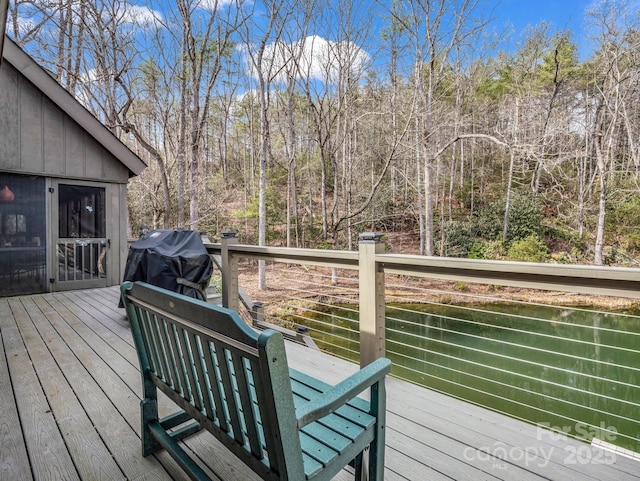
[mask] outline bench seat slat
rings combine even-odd
[[[363,406],[361,401],[356,398],[345,405],[337,409],[334,414],[342,418],[350,424],[354,424],[364,428],[368,428],[375,423],[375,417],[369,414],[367,403]],[[305,384],[298,383],[296,379],[292,379],[292,388],[294,395],[294,401],[297,407],[303,403],[311,399],[316,395],[324,391],[324,389],[312,388]]]
[[[329,445],[313,437],[302,431],[301,430],[300,436],[301,444],[303,452],[320,462],[323,466],[328,464],[339,452]]]
[[[299,389],[299,394],[301,395],[306,392],[311,394],[312,397],[320,393],[326,391],[333,386],[316,379],[308,375],[293,369],[289,369],[292,384],[295,383],[301,386]],[[347,403],[347,404],[356,408],[364,412],[368,412],[370,408],[369,402],[359,397],[355,397]],[[305,389],[309,389],[309,391],[305,391]]]
[[[338,431],[332,429],[322,422],[316,422],[304,427],[301,431],[310,436],[316,439],[321,440],[334,448],[340,454],[344,453],[345,449],[352,444],[353,439],[343,435]]]
[[[375,417],[369,414],[367,410],[363,410],[360,406],[354,406],[355,403],[349,402],[336,410],[335,413],[342,416],[351,421],[358,424],[363,427],[367,427],[375,422]],[[314,398],[313,393],[320,393],[323,391],[311,391],[307,388],[302,388],[299,386],[292,386],[294,393],[294,398],[297,407]]]
[[[336,412],[322,418],[316,422],[330,430],[339,433],[343,436],[352,441],[365,429],[372,426],[372,422],[368,427],[364,427],[360,424],[352,422],[348,417]],[[301,431],[306,431],[307,426],[304,426]],[[294,400],[295,402],[295,395]]]
[[[372,430],[376,419],[368,413],[369,403],[362,399],[356,397],[346,406],[341,407],[334,413],[324,417],[302,428],[300,434],[302,450],[305,455],[305,472],[308,477],[312,477],[314,469],[318,469],[314,462],[326,466],[352,446],[354,441],[360,438],[367,431]],[[319,394],[328,390],[331,386],[290,368],[292,389],[296,406],[304,404]],[[373,436],[373,432],[366,434],[365,438],[371,440]]]
[[[305,475],[306,479],[311,479],[321,473],[324,467],[324,465],[316,460],[311,456],[304,452],[303,453],[303,462]]]

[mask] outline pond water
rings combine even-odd
[[[386,307],[386,354],[394,363],[392,374],[430,388],[541,426],[554,428],[575,437],[588,440],[594,437],[640,453],[640,318],[632,313],[607,313],[588,310],[529,305],[485,305],[465,306],[395,304]],[[358,307],[344,305],[304,320],[320,348],[352,360],[358,360]]]

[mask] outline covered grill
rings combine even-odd
[[[213,263],[198,233],[190,230],[179,229],[177,230],[154,230],[145,234],[138,240],[131,244],[126,264],[123,281],[141,281],[198,299],[206,300],[206,292],[213,270]]]

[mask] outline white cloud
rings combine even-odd
[[[288,44],[281,42],[272,43],[266,47],[264,55],[263,69],[266,73],[270,72],[277,80],[282,81],[290,77],[321,81],[327,84],[336,83],[340,75],[350,75],[356,78],[363,74],[370,61],[369,54],[352,42],[333,42],[318,36],[309,36],[304,39]],[[255,71],[248,61],[251,73],[255,78]]]
[[[212,12],[225,7],[233,4],[235,0],[200,0],[198,6],[203,9],[207,11]]]
[[[122,20],[124,23],[128,23],[142,27],[153,24],[158,21],[163,19],[162,15],[159,11],[151,9],[145,6],[132,5],[128,5],[122,15]]]
[[[32,18],[22,17],[18,16],[16,24],[18,25],[18,32],[19,36],[23,35],[35,28],[39,23]],[[6,33],[13,36],[14,31],[9,27],[14,24],[14,21],[11,11],[8,15],[7,22]]]
[[[115,11],[109,12],[103,12],[105,22],[109,22],[111,14],[117,19],[118,23],[134,25],[143,28],[163,19],[163,15],[160,11],[144,6],[128,4],[128,3],[113,3]],[[22,9],[29,13],[33,13],[33,17],[20,17],[17,22],[22,33],[30,30],[40,24],[44,14],[51,14],[52,12],[47,3],[38,0],[33,3],[34,9]],[[71,4],[74,10],[75,15],[73,21],[77,23],[80,22],[81,4],[82,0],[71,0]],[[87,16],[86,11],[82,20],[91,24],[91,16]],[[10,11],[9,18],[9,26],[13,20]]]

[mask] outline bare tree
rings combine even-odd
[[[291,235],[293,230],[296,248],[300,246],[300,228],[298,216],[298,202],[296,173],[298,150],[298,138],[297,119],[299,112],[296,100],[300,97],[297,91],[298,81],[302,71],[301,65],[305,50],[311,18],[316,9],[316,1],[300,2],[299,7],[300,11],[296,18],[292,31],[283,32],[285,37],[278,45],[276,54],[282,58],[282,66],[279,77],[284,85],[284,92],[278,97],[283,100],[281,110],[284,116],[283,129],[284,156],[287,172],[286,246],[292,246]]]
[[[225,57],[230,55],[233,34],[240,28],[244,21],[241,15],[242,8],[229,8],[221,2],[215,1],[204,4],[197,0],[179,0],[177,4],[182,28],[181,51],[181,65],[180,104],[181,108],[180,137],[178,151],[180,159],[188,153],[190,160],[187,164],[187,170],[189,174],[189,224],[191,229],[198,230],[199,217],[200,168],[203,143],[208,125],[208,120],[212,102],[212,93],[218,77],[222,70]],[[206,15],[201,14],[202,9],[206,9]],[[180,185],[187,185],[185,181]],[[181,211],[179,203],[179,216]]]
[[[258,100],[260,124],[259,171],[259,183],[258,244],[262,246],[266,245],[267,218],[267,170],[270,154],[270,88],[274,79],[279,73],[283,65],[282,60],[278,46],[283,38],[283,32],[296,7],[296,1],[278,0],[268,0],[264,5],[267,11],[265,24],[260,24],[260,18],[254,16],[251,23],[247,23],[244,33],[246,52],[253,74],[257,80],[258,86],[256,95]],[[264,290],[266,286],[266,275],[264,261],[259,261],[259,289]]]
[[[479,0],[407,0],[404,6],[404,13],[401,9],[391,12],[403,26],[413,48],[415,64],[413,75],[414,87],[419,101],[415,104],[420,122],[420,155],[423,173],[424,207],[423,213],[424,227],[420,229],[424,234],[424,254],[434,255],[434,198],[436,194],[436,156],[439,125],[437,121],[437,101],[438,89],[446,75],[452,53],[472,37],[474,33],[483,28],[484,22],[473,18]]]
[[[638,29],[638,18],[635,12],[624,10],[624,6],[606,3],[590,12],[591,20],[597,32],[596,40],[599,47],[593,66],[595,97],[595,113],[592,136],[599,182],[598,205],[594,251],[594,264],[599,265],[604,264],[605,229],[610,177],[616,166],[616,158],[620,155],[619,144],[633,137],[626,132],[630,122],[625,122],[627,103],[632,100],[629,94],[638,78],[639,65],[634,62],[635,57],[631,54],[638,49],[638,44],[628,35]]]

